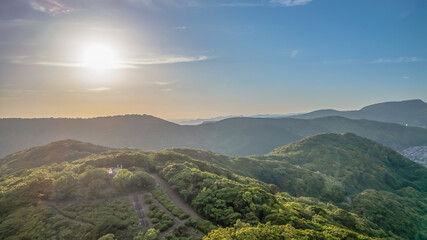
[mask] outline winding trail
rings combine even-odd
[[[176,217],[162,204],[150,193],[151,198],[153,202],[173,220],[173,223],[174,225],[165,231],[159,234],[160,238],[160,239],[169,234],[175,229],[180,226],[185,224],[184,223],[181,219],[180,219]]]
[[[174,190],[170,188],[169,184],[162,178],[157,174],[153,174],[155,178],[155,180],[157,184],[169,197],[175,204],[186,212],[191,217],[198,217],[204,219],[204,218],[194,211]]]
[[[149,223],[146,217],[139,201],[138,195],[136,193],[132,195],[132,199],[135,211],[138,217],[139,221],[139,222],[142,228],[143,227],[147,228],[149,227]]]
[[[55,212],[71,221],[77,224],[88,225],[90,225],[92,228],[94,225],[94,224],[90,222],[81,220],[77,220],[75,217],[72,217],[67,214],[60,209],[54,204],[52,203],[48,203],[48,206],[52,208]]]
[[[153,174],[155,178],[155,180],[157,187],[161,188],[176,205],[187,213],[190,217],[194,217],[203,218],[197,213],[178,195],[169,185],[167,181],[166,181],[157,174]],[[166,213],[173,219],[174,225],[165,231],[159,234],[159,238],[161,239],[171,233],[180,226],[185,226],[185,222],[175,216],[162,204],[150,193],[153,202],[157,205]],[[196,233],[197,235],[197,230]]]

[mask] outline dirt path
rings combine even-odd
[[[132,197],[132,199],[135,211],[138,217],[140,225],[143,227],[147,228],[149,227],[149,223],[146,217],[139,201],[138,196],[137,194],[133,194]]]
[[[171,233],[178,227],[184,224],[176,224],[167,230],[161,233],[160,232],[159,238],[161,239]]]
[[[52,208],[55,212],[71,221],[77,224],[88,225],[90,225],[92,228],[94,225],[94,224],[90,222],[83,221],[75,219],[74,217],[70,217],[69,215],[65,213],[55,205],[52,203],[48,203],[48,206]]]
[[[186,226],[185,223],[185,219],[184,221],[175,216],[163,205],[150,193],[151,198],[154,204],[155,204],[161,208],[161,210],[162,210],[172,218],[174,225],[165,231],[159,234],[159,239],[161,239],[169,234],[173,233],[173,231],[177,228],[181,226]],[[204,234],[197,230],[189,227],[195,236],[201,237],[200,238],[204,236]]]
[[[176,205],[184,210],[189,216],[203,218],[198,214],[185,202],[182,199],[175,191],[171,189],[168,183],[157,174],[154,174],[155,180],[158,185],[169,197]]]
[[[173,221],[174,225],[165,231],[161,233],[160,233],[159,237],[160,239],[169,234],[173,232],[173,230],[182,225],[184,225],[184,222],[180,219],[176,217],[165,207],[150,193],[151,198],[154,204],[155,204],[170,217]]]

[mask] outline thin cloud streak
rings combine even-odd
[[[171,84],[175,83],[175,81],[167,82],[155,81],[157,82],[153,82],[153,84],[161,86],[171,85]]]
[[[299,51],[297,48],[296,50],[292,51],[290,56],[292,57],[290,58],[294,58],[298,55]]]
[[[379,63],[400,63],[417,62],[421,62],[426,60],[416,57],[401,57],[397,59],[385,58],[381,58],[374,61],[368,63],[376,64]]]
[[[131,60],[121,61],[117,62],[111,69],[116,69],[137,68],[142,65],[156,65],[167,64],[186,63],[204,61],[210,59],[206,56],[190,57],[168,56],[169,57],[146,58],[135,59]],[[51,61],[32,59],[28,56],[15,56],[10,58],[10,63],[15,64],[37,65],[57,67],[83,68],[89,68],[85,63],[74,61]]]
[[[58,15],[70,13],[76,10],[73,7],[69,6],[62,1],[58,0],[30,0],[29,3],[30,5],[34,10],[50,14],[51,15]]]
[[[271,5],[272,4],[276,4],[284,6],[289,7],[297,6],[306,5],[312,1],[313,0],[270,0]]]
[[[45,13],[53,16],[57,16],[71,13],[82,10],[98,9],[102,6],[103,8],[108,7],[106,8],[116,9],[117,7],[126,6],[130,4],[136,7],[141,7],[152,10],[157,9],[161,7],[193,7],[201,5],[197,0],[93,0],[89,1],[87,0],[28,0],[29,5],[33,10]]]
[[[266,5],[262,3],[227,3],[225,4],[220,4],[220,7],[261,7]]]
[[[208,4],[195,0],[115,0],[94,0],[90,1],[84,0],[75,0],[71,1],[63,0],[27,0],[30,7],[35,11],[45,13],[52,16],[57,16],[69,14],[80,11],[98,9],[102,6],[103,8],[107,8],[115,9],[121,5],[126,6],[130,4],[136,7],[141,7],[147,9],[155,10],[164,7],[173,7],[177,8],[184,7],[201,7],[205,6],[222,7],[257,7],[280,6],[289,7],[306,5],[313,0],[267,0],[256,2],[239,2],[231,1],[227,3],[220,3]]]
[[[126,62],[125,63],[125,64],[134,65],[146,65],[165,64],[183,63],[190,62],[195,62],[204,61],[210,59],[206,56],[192,57],[181,57],[172,56],[168,57],[151,58],[147,59],[136,59]]]
[[[99,88],[94,88],[86,89],[92,92],[100,92],[107,91],[111,90],[111,88],[105,87],[97,87]]]
[[[406,63],[423,62],[427,61],[427,60],[422,58],[416,57],[401,57],[399,58],[380,58],[376,60],[372,61],[361,60],[355,59],[333,60],[323,61],[323,64],[376,64],[397,63]]]

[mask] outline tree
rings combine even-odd
[[[52,199],[57,200],[65,200],[73,197],[74,196],[77,184],[77,181],[72,174],[68,173],[67,173],[54,182],[53,192],[52,195]]]
[[[126,169],[120,169],[114,177],[114,181],[121,189],[125,189],[130,185],[133,175],[133,173]]]
[[[157,239],[158,234],[159,234],[158,230],[154,229],[155,228],[151,228],[144,232],[139,232],[137,236],[134,237],[134,240],[153,240]]]
[[[99,240],[118,240],[116,239],[115,239],[115,235],[113,234],[107,234],[103,236],[98,239]]]
[[[150,190],[154,189],[155,183],[154,178],[149,174],[143,171],[136,171],[133,175],[131,179],[131,183],[130,184],[136,189],[145,189]]]

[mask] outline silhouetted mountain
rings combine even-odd
[[[27,148],[63,139],[73,139],[111,147],[132,147],[147,150],[159,150],[168,148],[185,147],[200,148],[230,155],[242,155],[265,154],[280,146],[299,140],[305,137],[321,133],[338,133],[351,132],[383,144],[397,150],[402,150],[409,147],[427,145],[427,129],[407,127],[401,125],[364,120],[353,120],[340,117],[330,117],[306,120],[302,119],[283,118],[279,119],[257,118],[235,118],[193,126],[184,126],[176,124],[148,115],[127,115],[125,116],[104,117],[85,119],[0,119],[0,155],[3,156]]]
[[[363,119],[394,123],[411,126],[427,128],[427,104],[421,100],[406,100],[408,101],[392,102],[387,102],[370,105],[359,110],[349,111],[339,111],[330,109],[314,111],[309,113],[293,116],[295,118],[308,119],[331,116],[339,116],[354,119]]]
[[[182,119],[170,120],[173,122],[182,125],[198,125],[200,124],[214,122],[232,118],[248,117],[251,118],[281,118],[293,116],[298,114],[259,114],[255,115],[246,116],[242,115],[237,115],[221,116],[209,118],[189,119]]]

